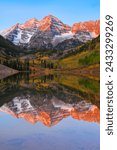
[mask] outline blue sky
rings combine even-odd
[[[71,25],[74,23],[81,21],[94,20],[99,19],[100,15],[100,0],[0,0],[0,30],[3,29],[7,28],[17,23],[22,23],[26,21],[31,18],[36,18],[40,20],[45,16],[49,15],[49,14],[53,15],[57,17],[62,21],[67,24]]]

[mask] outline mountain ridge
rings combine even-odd
[[[60,20],[56,17],[52,15],[48,15],[41,20],[35,19],[37,18],[32,18],[25,22],[26,23],[20,24],[18,23],[10,28],[0,31],[0,34],[5,38],[9,40],[16,45],[32,49],[32,48],[45,49],[53,49],[59,44],[64,41],[68,39],[76,40],[76,39],[82,42],[86,42],[89,40],[91,40],[99,35],[100,30],[99,28],[100,22],[99,20],[93,21],[88,21],[83,23],[75,23],[71,28],[69,25],[65,24]],[[85,28],[81,27],[83,26],[85,26]]]
[[[82,101],[76,104],[73,104],[65,103],[55,97],[54,97],[49,101],[46,100],[46,102],[41,104],[41,105],[36,102],[33,104],[34,102],[29,99],[31,98],[19,97],[15,97],[11,102],[4,104],[1,108],[0,106],[0,111],[4,112],[13,116],[17,118],[23,118],[30,123],[34,124],[38,122],[40,122],[44,124],[45,126],[50,127],[51,127],[57,124],[63,119],[70,116],[74,119],[87,121],[90,122],[94,122],[99,123],[100,121],[99,112],[99,108],[96,106],[86,102],[87,101]]]

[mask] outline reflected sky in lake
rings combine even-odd
[[[99,124],[95,123],[89,123],[89,122],[73,120],[71,117],[63,120],[58,124],[55,126],[51,128],[46,127],[40,123],[33,125],[23,120],[17,120],[17,119],[5,114],[1,113],[0,114],[0,120],[1,124],[0,135],[0,145],[2,150],[27,150],[25,149],[31,150],[35,149],[35,150],[39,149],[44,150],[65,150],[63,149],[72,150],[99,150]]]

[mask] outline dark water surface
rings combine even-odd
[[[33,75],[25,74],[19,74],[14,76],[13,76],[0,80],[0,150],[99,150],[100,140],[100,129],[99,125],[100,117],[100,112],[99,108],[100,104],[99,95],[99,81],[94,80],[76,76],[64,75],[58,74],[38,77]]]

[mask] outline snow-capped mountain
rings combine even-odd
[[[35,28],[23,28],[22,29],[23,25],[17,24],[15,25],[10,28],[3,31],[0,31],[0,34],[5,38],[11,41],[12,42],[16,45],[24,45],[28,43],[33,35],[34,35],[37,29]]]
[[[27,121],[31,123],[41,122],[46,126],[50,127],[55,125],[61,121],[62,119],[70,116],[75,119],[80,120],[84,120],[90,122],[95,122],[99,123],[100,117],[99,113],[99,108],[96,106],[86,102],[87,101],[81,101],[75,104],[72,104],[66,103],[55,97],[52,97],[49,101],[46,97],[40,104],[38,101],[31,100],[31,98],[30,96],[26,97],[22,96],[23,97],[16,97],[11,101],[5,104],[1,107],[0,106],[0,111],[4,112],[13,116],[17,118],[23,118]]]
[[[76,41],[85,42],[92,39],[93,38],[98,36],[99,34],[99,21],[93,21],[82,23],[77,23],[75,24],[71,27],[67,25],[62,22],[57,18],[51,15],[45,17],[41,20],[40,21],[35,18],[33,18],[27,21],[23,24],[17,24],[8,29],[1,31],[0,30],[0,35],[1,35],[12,42],[16,45],[18,45],[29,48],[34,49],[38,48],[43,49],[50,49],[54,48],[59,44],[60,46],[60,42],[62,45],[64,41],[67,40],[71,39]]]

